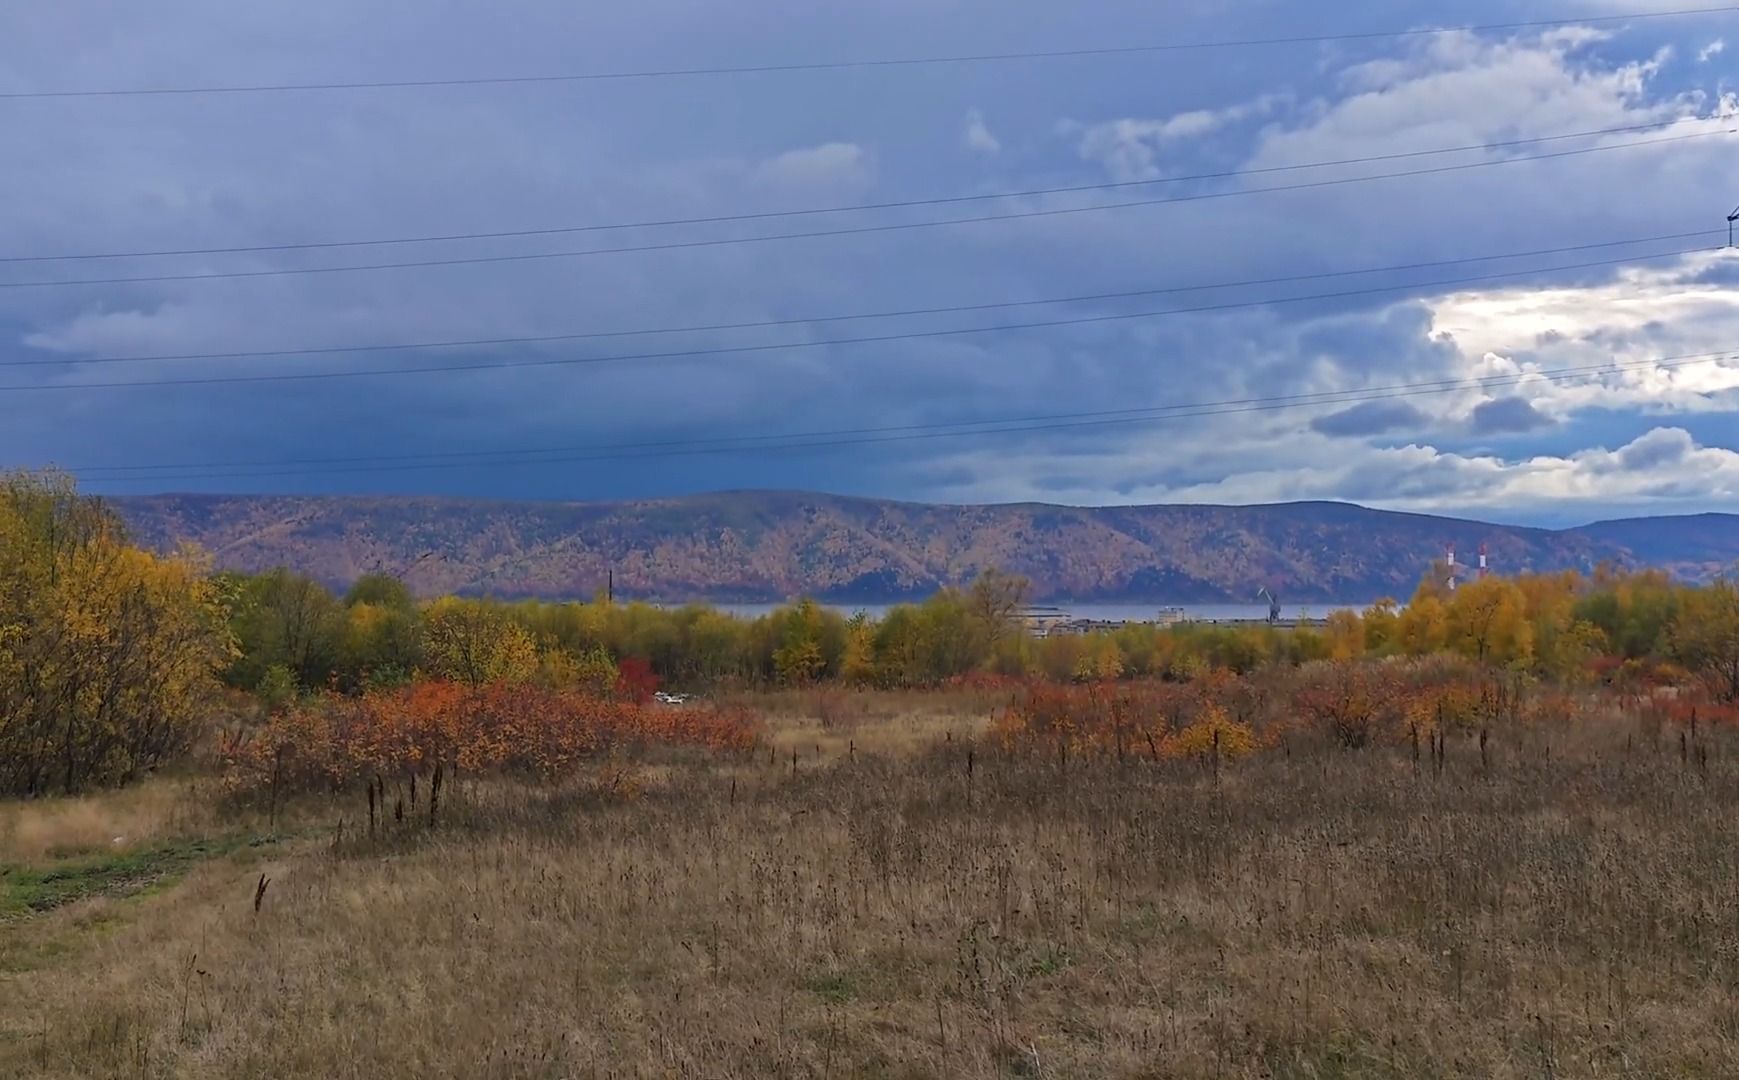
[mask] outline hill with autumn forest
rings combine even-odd
[[[113,499],[138,541],[163,550],[188,540],[208,550],[223,568],[253,571],[283,564],[339,588],[372,569],[399,574],[418,592],[562,598],[591,596],[613,570],[617,595],[666,601],[765,602],[806,595],[842,602],[895,601],[966,581],[995,565],[1031,578],[1035,600],[1185,603],[1247,601],[1264,585],[1290,601],[1359,601],[1408,594],[1449,542],[1467,556],[1486,543],[1494,566],[1504,571],[1586,570],[1606,561],[1626,566],[1659,565],[1688,580],[1704,580],[1739,560],[1739,515],[1628,519],[1563,530],[1534,529],[1320,502],[1249,506],[1167,505],[1086,508],[1037,504],[931,505],[805,493],[733,492],[666,499],[604,503],[511,502],[415,497],[162,495]]]

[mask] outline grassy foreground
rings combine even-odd
[[[904,718],[862,720],[845,732],[789,723],[753,759],[723,763],[697,752],[638,766],[601,768],[561,791],[460,782],[435,829],[414,814],[368,839],[364,806],[313,801],[289,809],[291,839],[257,845],[266,823],[165,810],[168,799],[135,793],[57,805],[71,822],[110,812],[140,816],[141,846],[100,855],[43,842],[37,806],[0,808],[0,933],[14,962],[0,965],[0,1075],[36,1077],[1060,1077],[1723,1077],[1739,1075],[1739,865],[1733,817],[1739,766],[1720,734],[1701,757],[1625,726],[1494,737],[1486,767],[1475,742],[1451,738],[1442,771],[1403,748],[1349,752],[1304,743],[1225,766],[1008,756],[929,716],[918,739]],[[44,873],[73,865],[87,888],[40,903]],[[96,837],[124,822],[79,825]]]

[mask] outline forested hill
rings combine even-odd
[[[484,593],[506,597],[589,597],[614,570],[617,595],[661,600],[772,601],[799,595],[868,603],[920,596],[996,565],[1032,578],[1035,599],[1136,602],[1248,601],[1264,585],[1288,601],[1350,601],[1406,595],[1451,541],[1467,560],[1483,541],[1500,572],[1591,567],[1601,561],[1665,566],[1683,577],[1702,580],[1739,558],[1739,515],[1631,519],[1560,531],[1511,527],[1321,502],[1252,506],[1156,506],[1083,508],[1030,504],[987,506],[924,505],[803,493],[743,492],[621,503],[532,503],[404,497],[148,496],[113,500],[140,541],[162,550],[190,540],[213,554],[221,567],[252,570],[285,564],[338,588],[373,568],[399,574],[420,593]]]

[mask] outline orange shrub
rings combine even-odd
[[[1190,725],[1216,697],[1233,689],[1225,679],[1207,678],[1188,684],[1148,681],[1131,683],[1033,684],[992,723],[991,734],[1008,749],[1068,749],[1119,756],[1138,755],[1161,756],[1165,740]]]
[[[1235,760],[1248,756],[1257,749],[1257,741],[1254,733],[1247,725],[1231,720],[1223,709],[1216,705],[1208,705],[1195,722],[1166,738],[1161,747],[1162,754],[1171,758],[1206,759],[1217,753],[1223,759]]]
[[[1636,711],[1645,719],[1659,725],[1675,727],[1687,730],[1726,727],[1739,727],[1739,705],[1719,701],[1699,688],[1693,691],[1665,688],[1656,690],[1639,701]]]
[[[1567,724],[1582,717],[1584,704],[1573,695],[1560,692],[1541,693],[1528,699],[1520,710],[1521,717],[1526,723],[1543,724]]]
[[[754,745],[760,730],[755,716],[746,709],[672,708],[523,685],[494,684],[473,690],[453,682],[423,682],[400,689],[372,692],[357,698],[328,693],[272,716],[260,730],[226,736],[218,749],[231,790],[335,790],[372,776],[415,775],[440,763],[475,773],[501,769],[549,778],[559,777],[616,746],[689,745],[720,751],[742,751]]]
[[[991,734],[1010,749],[1030,746],[1037,743],[1073,745],[1084,721],[1090,725],[1094,722],[1092,692],[1095,688],[1043,683],[1030,686],[1019,701],[1009,706],[991,725]]]
[[[1377,740],[1400,715],[1401,697],[1388,672],[1373,666],[1341,661],[1301,668],[1301,674],[1310,676],[1293,693],[1293,709],[1300,719],[1326,733],[1347,748],[1364,747]]]
[[[1486,707],[1484,692],[1481,687],[1466,681],[1424,684],[1401,692],[1398,698],[1406,722],[1421,732],[1433,730],[1440,726],[1445,729],[1468,730],[1477,727]]]

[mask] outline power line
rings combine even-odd
[[[255,463],[274,471],[239,471],[240,465],[163,464],[90,467],[70,470],[86,482],[131,483],[310,475],[335,473],[420,471],[484,466],[561,464],[575,462],[780,451],[1154,423],[1211,416],[1244,414],[1308,407],[1335,406],[1436,395],[1467,389],[1503,388],[1538,381],[1554,383],[1642,369],[1674,369],[1692,364],[1739,358],[1733,350],[1632,361],[1616,361],[1504,375],[1449,378],[1353,390],[1265,396],[1133,409],[1108,410],[922,425],[907,425],[691,440],[606,444],[578,447],[440,453],[353,458],[293,459]],[[135,472],[156,469],[156,475],[90,477],[91,472]],[[482,459],[511,456],[524,460],[490,462]],[[220,468],[222,472],[163,471]]]
[[[796,342],[715,347],[590,357],[571,357],[492,361],[449,365],[186,378],[182,379],[0,385],[0,392],[54,391],[283,382],[523,368],[536,368],[725,355],[739,355],[788,350],[962,336],[1009,331],[1104,323],[1374,295],[1449,285],[1462,285],[1668,258],[1722,249],[1698,246],[1648,255],[1590,261],[1515,271],[1305,295],[1137,312],[1130,312],[927,331],[912,331]]]
[[[1651,123],[1517,139],[1323,161],[1135,180],[819,207],[639,221],[363,239],[111,252],[0,256],[0,263],[75,261],[314,250],[533,237],[598,232],[727,223],[934,206],[1177,184],[1384,162],[1477,151],[1490,151],[1576,139],[1665,130],[1682,123],[1718,120],[1713,116],[1683,117],[1667,123]]]
[[[47,367],[333,355],[360,352],[415,351],[446,348],[492,347],[675,334],[775,328],[828,323],[935,315],[1090,302],[1321,280],[1544,256],[1722,235],[1719,230],[1707,229],[1618,240],[1450,259],[1189,285],[1157,287],[1020,300],[897,309],[868,312],[793,317],[767,320],[506,337],[199,353],[93,357],[63,357],[0,361],[0,367]]]
[[[1682,142],[1707,137],[1739,133],[1739,126],[1727,129],[1533,155],[1292,184],[1107,203],[920,222],[906,222],[706,240],[693,240],[570,251],[403,261],[345,266],[305,267],[75,279],[0,282],[0,289],[42,288],[270,277],[391,270],[443,266],[509,263],[629,253],[726,246],[773,241],[879,233],[1017,219],[1051,217],[1136,207],[1195,202],[1299,190],[1312,190],[1380,180],[1461,172],[1471,170]]]
[[[1524,21],[1392,30],[1211,41],[1164,43],[916,57],[892,58],[534,75],[162,87],[32,90],[0,93],[0,100],[204,95],[600,82],[791,73],[815,71],[993,63],[1043,59],[1074,58],[1410,38],[1450,33],[1490,33],[1731,13],[1739,8],[1722,6],[1562,19]]]

